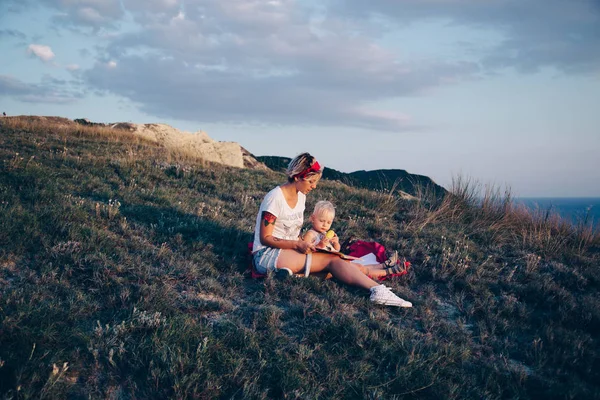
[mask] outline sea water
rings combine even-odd
[[[595,229],[600,229],[600,198],[514,198],[516,204],[523,204],[533,210],[537,210],[545,212],[548,211],[553,214],[558,214],[563,218],[575,224],[579,224],[583,222],[587,224],[592,224]]]

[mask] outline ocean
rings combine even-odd
[[[545,211],[550,210],[550,212],[559,214],[562,217],[576,224],[584,220],[593,225],[595,229],[600,229],[600,198],[514,198],[516,204],[523,204],[533,210],[538,210]]]

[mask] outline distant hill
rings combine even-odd
[[[387,192],[394,190],[404,192],[414,196],[418,196],[417,187],[426,187],[433,191],[436,195],[441,197],[446,193],[445,189],[426,176],[408,173],[407,171],[399,169],[383,169],[368,171],[362,170],[349,173],[345,173],[325,166],[323,174],[323,179],[330,180],[336,180],[351,186]],[[272,156],[259,156],[255,158],[275,171],[281,172],[285,171],[291,159],[286,157]]]

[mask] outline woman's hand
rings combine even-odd
[[[316,250],[315,247],[307,242],[300,240],[298,240],[296,246],[296,251],[303,254],[307,254]]]

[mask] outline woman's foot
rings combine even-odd
[[[383,305],[400,307],[407,308],[412,308],[412,303],[401,298],[394,294],[390,289],[383,285],[378,285],[370,289],[371,293],[370,298],[371,302]]]

